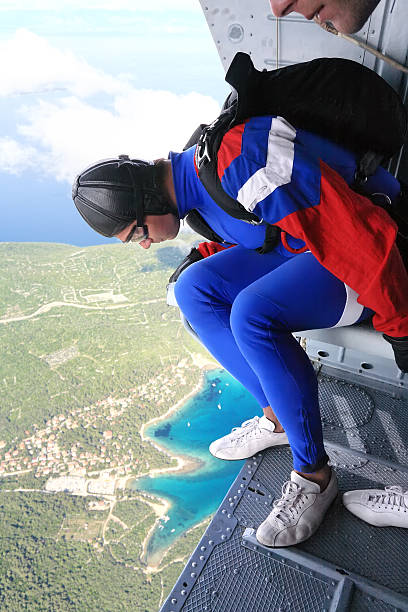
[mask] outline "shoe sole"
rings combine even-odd
[[[287,441],[288,442],[283,442],[262,448],[259,449],[252,454],[251,455],[247,455],[240,457],[222,457],[215,454],[209,449],[210,454],[216,458],[219,459],[229,461],[235,461],[247,459],[252,457],[266,449],[274,448],[284,446],[289,446],[289,442]]]
[[[344,506],[352,515],[366,524],[373,526],[377,528],[391,528],[404,529],[408,529],[408,525],[406,526],[397,525],[390,523],[385,524],[383,523],[379,524],[374,520],[372,521],[361,517],[356,514],[346,506]]]

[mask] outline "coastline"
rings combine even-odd
[[[134,480],[144,477],[149,477],[173,472],[184,473],[190,472],[195,470],[202,466],[203,462],[198,458],[187,455],[177,455],[171,452],[165,447],[152,440],[150,437],[145,434],[145,429],[170,417],[182,407],[186,402],[197,394],[203,388],[204,378],[204,373],[213,369],[217,369],[219,364],[194,353],[192,357],[194,365],[196,365],[202,370],[200,380],[189,393],[168,409],[166,413],[157,417],[152,418],[141,426],[140,431],[141,441],[149,443],[159,451],[171,458],[176,459],[178,465],[174,466],[161,468],[153,468],[147,472],[131,478]]]
[[[169,467],[157,468],[153,468],[145,473],[129,477],[126,481],[126,487],[129,486],[130,481],[135,481],[145,477],[152,477],[169,473],[186,473],[198,470],[205,463],[196,457],[192,457],[187,455],[177,455],[171,452],[166,448],[155,442],[148,436],[145,433],[146,428],[154,424],[162,421],[168,418],[178,411],[187,401],[193,397],[203,389],[204,377],[204,372],[216,369],[220,366],[216,362],[196,354],[191,354],[194,364],[200,368],[201,372],[200,381],[191,389],[189,393],[168,409],[166,413],[157,417],[152,418],[141,426],[140,431],[141,441],[149,443],[159,451],[172,459],[176,459],[178,465]],[[142,545],[141,561],[145,558],[149,541],[154,531],[163,517],[167,515],[172,506],[172,502],[157,495],[141,491],[137,491],[156,513],[156,519],[154,524],[145,536]],[[159,565],[153,561],[153,564],[149,564],[144,571],[148,573],[159,571]],[[170,550],[172,545],[157,552],[151,559],[154,559],[160,551],[160,559]],[[205,518],[199,523],[190,528],[187,532],[204,522]],[[146,498],[147,496],[154,499],[149,501]]]
[[[161,572],[169,563],[165,564],[162,568],[160,566],[163,559],[171,550],[175,545],[177,540],[168,547],[157,551],[151,556],[150,563],[144,570],[146,574],[149,574]],[[209,515],[185,531],[184,535],[188,534],[193,530],[202,526],[206,524],[211,516]],[[183,561],[189,557],[189,553],[184,559],[176,559],[170,562],[171,563],[177,561],[185,562]]]

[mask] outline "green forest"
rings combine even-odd
[[[169,276],[191,247],[195,238],[187,234],[170,246],[158,245],[147,252],[134,246],[112,245],[82,248],[65,245],[8,243],[0,244],[0,255],[3,265],[0,277],[0,338],[2,355],[0,377],[0,518],[2,526],[0,542],[0,610],[39,610],[129,610],[155,612],[164,601],[209,521],[181,536],[165,554],[158,567],[149,568],[143,558],[146,535],[157,522],[156,510],[148,499],[124,486],[127,480],[156,468],[175,466],[175,460],[140,438],[142,424],[165,413],[202,381],[203,372],[197,364],[197,356],[207,358],[204,349],[184,332],[176,309],[166,305],[165,288]],[[70,495],[69,486],[88,486],[102,477],[115,484],[113,491]],[[50,491],[47,482],[66,478],[58,491]]]

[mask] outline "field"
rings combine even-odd
[[[201,383],[202,369],[198,366],[209,356],[182,328],[177,310],[166,305],[165,288],[168,277],[190,248],[194,238],[187,235],[168,246],[158,245],[147,252],[134,246],[112,245],[80,248],[67,245],[0,243],[0,339],[2,356],[0,374],[0,511],[2,530],[0,541],[0,609],[15,612],[22,610],[129,610],[155,612],[161,605],[205,528],[204,523],[178,539],[157,567],[149,567],[144,558],[147,536],[166,512],[166,505],[126,488],[127,479],[156,470],[175,469],[179,462],[142,438],[142,424],[165,413]]]

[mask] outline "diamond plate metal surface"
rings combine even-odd
[[[343,507],[340,496],[335,500],[318,532],[303,544],[285,549],[268,549],[259,545],[253,537],[254,547],[243,534],[246,528],[256,528],[269,514],[274,500],[280,497],[282,484],[291,476],[292,456],[288,446],[263,451],[246,462],[230,489],[170,596],[162,608],[162,612],[176,611],[191,612],[251,612],[347,610],[372,612],[398,610],[408,610],[408,532],[402,529],[373,527],[358,519]],[[408,454],[403,441],[408,439],[408,396],[385,386],[380,390],[319,373],[319,395],[323,419],[326,449],[338,477],[340,492],[355,489],[377,488],[397,484],[408,490]],[[345,576],[353,591],[350,602],[341,595]],[[191,579],[191,566],[196,567],[201,563],[201,571],[195,571],[195,580]],[[296,563],[289,557],[297,554]]]
[[[364,592],[359,589],[355,589],[354,596],[350,608],[350,612],[401,612],[404,610],[396,605],[388,604],[374,596],[368,594]]]
[[[372,418],[375,405],[373,399],[367,391],[356,385],[340,380],[324,376],[319,380],[319,401],[321,408],[321,412],[322,420],[329,425],[340,427],[345,430],[358,428],[369,424]]]
[[[395,463],[402,466],[408,466],[408,446],[406,442],[408,438],[408,397],[406,393],[400,397],[396,397],[394,391],[387,392],[374,389],[357,384],[340,380],[323,374],[319,376],[319,397],[320,401],[324,436],[325,440],[335,442],[351,449],[362,451]]]

